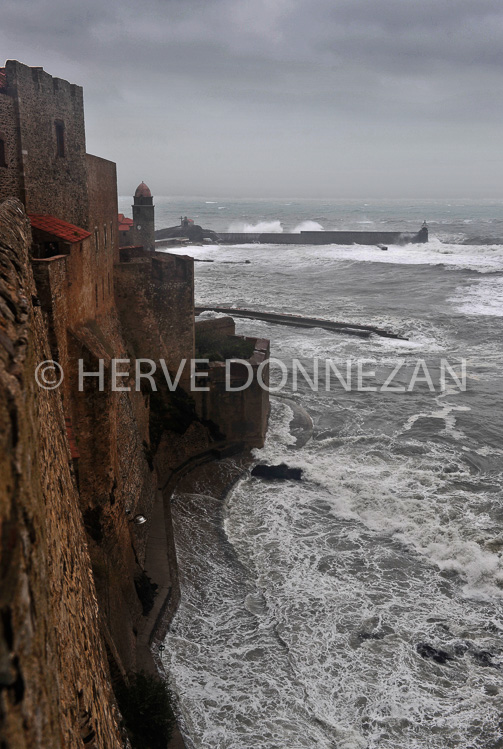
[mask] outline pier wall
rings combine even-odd
[[[401,245],[411,243],[424,243],[428,241],[428,229],[424,226],[418,233],[389,232],[332,231],[305,231],[298,233],[218,233],[222,244],[245,244],[249,243],[270,244],[300,244],[315,245],[334,244],[349,245],[353,244],[364,245]]]

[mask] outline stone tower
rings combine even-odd
[[[134,195],[133,212],[133,225],[136,242],[143,245],[145,250],[155,251],[155,233],[154,210],[153,198],[150,189],[143,181],[137,188]]]
[[[14,60],[8,60],[0,72],[0,138],[3,158],[0,164],[0,200],[9,197],[17,197],[24,205],[27,213],[49,215],[89,230],[86,154],[83,91],[81,87],[51,76],[40,67],[30,67]]]

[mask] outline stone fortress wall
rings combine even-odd
[[[65,427],[63,404],[59,393],[36,387],[33,375],[36,364],[51,357],[44,310],[32,304],[37,292],[28,258],[31,240],[29,223],[20,203],[10,199],[0,205],[0,440],[0,511],[1,527],[0,566],[0,700],[2,719],[0,734],[2,747],[21,749],[36,747],[123,747],[100,627],[98,608],[82,514]]]
[[[56,215],[75,225],[87,228],[88,209],[83,91],[81,87],[51,76],[40,68],[34,68],[10,59],[5,66],[5,85],[3,93],[12,99],[14,120],[8,132],[6,151],[11,159],[18,153],[19,162],[17,192],[9,194],[20,199],[28,213]],[[57,126],[62,128],[63,153],[58,153],[56,130]]]
[[[239,361],[232,362],[226,367],[226,362],[210,361],[206,377],[200,377],[200,388],[206,387],[208,391],[200,390],[194,394],[198,412],[203,419],[211,421],[217,424],[228,440],[235,442],[243,442],[253,447],[263,447],[269,415],[269,395],[264,386],[269,386],[269,370],[267,362],[270,354],[270,345],[268,340],[264,339],[236,336],[234,321],[230,316],[196,320],[196,330],[202,330],[206,333],[248,341],[253,344],[253,353],[247,361],[249,366]],[[257,372],[260,367],[262,382],[257,378]]]
[[[174,431],[161,421],[164,410],[176,415],[176,404],[135,389],[133,382],[120,381],[129,391],[112,391],[112,359],[130,359],[133,373],[135,358],[164,359],[175,374],[181,360],[194,357],[194,268],[192,258],[148,251],[143,247],[119,250],[115,164],[85,153],[82,88],[11,60],[0,71],[0,136],[6,144],[7,166],[0,166],[0,519],[0,573],[4,581],[0,602],[0,708],[4,716],[0,739],[3,749],[126,746],[111,686],[145,665],[138,660],[137,638],[144,619],[135,583],[143,574],[150,522],[138,528],[129,520],[138,512],[149,518],[160,487],[177,466],[210,447],[213,439],[205,423],[209,417],[225,440],[261,445],[266,430],[266,400],[243,407],[245,397],[241,392],[218,407],[218,376],[210,400],[187,407],[189,425]],[[49,392],[34,385],[35,365],[49,358],[61,365],[66,376],[60,388]],[[103,390],[97,378],[86,378],[83,393],[78,390],[77,361],[82,360],[86,371],[103,371]],[[169,549],[173,599],[177,594],[176,551]],[[48,228],[37,227],[34,215],[48,217]],[[189,388],[187,372],[181,384]],[[259,356],[268,355],[265,343]],[[27,214],[33,215],[31,232]]]

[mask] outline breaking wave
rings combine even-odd
[[[497,276],[495,277],[483,278],[468,287],[458,287],[455,295],[449,301],[453,302],[457,311],[469,315],[481,315],[503,317],[503,276]]]
[[[237,221],[230,224],[228,231],[230,233],[283,233],[283,226],[279,220],[275,220],[273,221],[261,221],[255,224],[251,224],[246,222],[241,222]]]
[[[309,221],[304,221],[299,224],[294,228],[292,233],[299,233],[303,231],[325,231],[322,225],[316,221],[307,220]]]

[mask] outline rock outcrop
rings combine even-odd
[[[302,479],[302,469],[288,467],[286,464],[282,463],[281,464],[272,466],[263,464],[256,465],[251,472],[251,476],[272,480],[296,480],[298,481]]]

